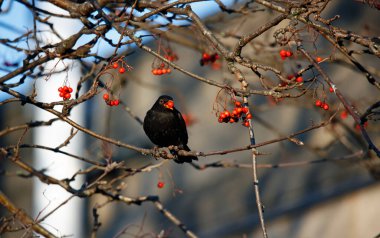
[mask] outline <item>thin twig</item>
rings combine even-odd
[[[0,204],[4,207],[10,212],[27,227],[31,227],[32,230],[37,233],[45,237],[50,238],[56,238],[56,236],[51,233],[43,227],[37,223],[35,223],[33,219],[22,210],[15,206],[7,196],[1,191],[0,192]]]

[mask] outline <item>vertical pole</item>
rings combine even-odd
[[[45,227],[54,234],[60,237],[66,235],[74,237],[84,237],[82,228],[83,218],[83,202],[78,198],[74,197],[61,207],[55,211],[42,222]],[[36,83],[37,99],[43,102],[50,102],[62,100],[59,96],[58,88],[62,86],[67,78],[67,84],[74,89],[72,97],[75,95],[75,87],[80,78],[80,71],[79,67],[73,65],[71,61],[56,61],[47,63],[45,71],[48,72],[63,69],[63,67],[68,66],[68,70],[59,74],[55,74],[48,78],[39,78]],[[69,178],[84,165],[79,161],[61,154],[39,149],[36,149],[34,153],[34,165],[36,169],[45,169],[47,174],[59,179]],[[33,188],[33,206],[35,219],[38,220],[67,200],[71,195],[59,186],[55,185],[48,185],[35,178]],[[60,145],[69,137],[71,128],[70,126],[60,121],[56,121],[51,126],[39,127],[33,130],[33,139],[35,144],[42,145],[54,148]],[[75,22],[68,19],[52,18],[48,20],[53,23],[57,32],[65,39],[72,34],[78,26]],[[80,155],[84,150],[83,136],[79,132],[62,150],[73,154]],[[70,118],[83,126],[84,120],[84,111],[83,106],[72,109]],[[46,121],[54,117],[53,115],[41,109],[35,108],[33,112],[33,119]],[[44,43],[50,43],[59,41],[55,35],[46,31],[43,35]],[[37,5],[52,12],[58,12],[59,9],[47,4],[42,4]],[[70,184],[78,189],[83,182],[77,178],[75,182]],[[38,29],[49,30],[42,25],[38,25]],[[60,106],[53,109],[60,109]],[[60,13],[67,14],[65,11]]]

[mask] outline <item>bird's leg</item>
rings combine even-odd
[[[178,150],[179,150],[178,146],[177,146],[172,145],[168,146],[168,148],[170,152],[175,158],[175,160],[178,156]]]
[[[177,146],[171,145],[167,147],[169,148],[168,149],[171,151],[177,151],[178,150]]]

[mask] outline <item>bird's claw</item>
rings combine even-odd
[[[173,145],[169,145],[171,146],[168,146],[168,149],[171,151],[178,151],[179,150],[178,146]]]

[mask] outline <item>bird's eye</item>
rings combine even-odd
[[[162,104],[164,103],[164,100],[162,99],[160,99],[159,103]]]

